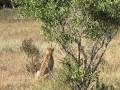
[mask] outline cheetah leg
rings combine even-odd
[[[49,69],[51,68],[48,68],[49,72],[53,79],[53,74],[51,70]]]
[[[40,75],[40,71],[37,71],[35,75],[35,80],[38,80]]]

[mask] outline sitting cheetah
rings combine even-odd
[[[53,53],[54,49],[52,48],[47,48],[47,51],[45,56],[40,66],[40,70],[38,71],[37,72],[35,76],[35,77],[37,80],[40,76],[40,79],[44,79],[44,78],[46,74],[50,74],[53,69],[54,64]]]

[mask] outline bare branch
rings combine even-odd
[[[85,52],[84,48],[82,46],[81,48],[81,53],[82,53],[84,57],[83,62],[84,68],[86,68],[87,64],[87,59],[88,61],[87,54]]]
[[[77,59],[74,55],[74,54],[67,50],[66,46],[62,45],[62,47],[65,51],[65,52],[71,56],[72,56],[72,57],[77,63]]]
[[[81,53],[81,35],[80,38],[79,43],[77,43],[78,47],[78,61],[80,65]]]

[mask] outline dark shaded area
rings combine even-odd
[[[14,3],[10,1],[12,0],[0,0],[0,9],[7,8],[15,8],[20,6],[20,4]]]
[[[90,12],[92,17],[95,19],[93,20],[103,20],[104,22],[116,25],[120,25],[120,19],[117,15],[116,17],[114,16],[113,18],[109,12],[99,11],[94,11],[96,10]]]
[[[12,8],[13,7],[12,4],[11,0],[0,0],[0,9],[5,8]]]

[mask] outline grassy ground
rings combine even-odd
[[[55,83],[55,82],[54,78],[51,82],[45,81],[49,84],[47,84],[48,88],[43,86],[47,85],[45,83],[45,82],[40,85],[36,83],[34,87],[33,76],[28,74],[25,69],[25,65],[27,58],[27,57],[20,49],[21,45],[23,40],[26,39],[32,38],[35,44],[40,51],[40,54],[44,53],[45,49],[50,46],[51,46],[40,34],[40,28],[38,23],[33,21],[28,21],[19,20],[16,15],[15,12],[15,11],[7,9],[3,10],[0,10],[0,47],[0,90],[35,90],[33,87],[37,89],[36,85],[40,87],[38,88],[41,88],[41,90],[50,90],[50,88],[54,88],[53,85],[50,84]],[[56,47],[55,52],[60,53],[62,53],[57,49],[60,49]],[[57,57],[54,58],[59,58],[59,55],[57,54],[53,55]],[[55,46],[52,43],[53,47]],[[57,65],[56,67],[58,67]],[[59,51],[56,51],[57,50]]]
[[[104,82],[109,85],[113,85],[115,88],[115,90],[120,90],[120,33],[118,33],[112,41],[109,46],[107,50],[107,51],[104,56],[104,60],[106,61],[105,66],[103,63],[104,67],[101,73],[101,77],[103,81]]]
[[[16,15],[14,10],[11,10],[7,9],[5,10],[0,10],[0,90],[57,90],[55,85],[57,81],[53,78],[52,80],[44,81],[45,82],[34,83],[33,78],[33,76],[26,73],[25,69],[25,65],[27,57],[20,49],[22,41],[25,39],[32,38],[35,44],[39,49],[41,52],[41,53],[45,51],[46,48],[50,46],[50,45],[43,37],[40,33],[40,28],[38,23],[34,21],[27,21],[19,20]],[[120,90],[120,47],[120,32],[113,40],[109,46],[108,50],[107,51],[104,56],[105,63],[101,73],[100,74],[102,81],[108,85],[113,85],[115,88],[115,90]],[[59,65],[61,64],[56,61],[63,56],[63,54],[60,50],[60,48],[56,46],[53,43],[53,45],[55,48],[55,54],[54,52],[55,60],[55,68],[56,70]],[[66,90],[64,86],[64,89],[60,89],[62,90]]]

